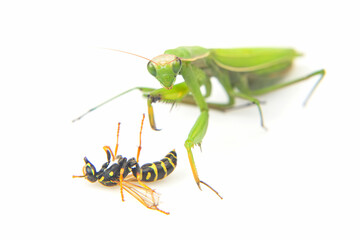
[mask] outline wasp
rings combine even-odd
[[[151,182],[163,179],[173,172],[177,164],[177,155],[175,149],[169,152],[162,160],[145,164],[140,167],[139,163],[139,159],[141,148],[141,137],[145,115],[143,114],[140,130],[139,139],[139,143],[136,160],[134,157],[128,159],[119,154],[117,156],[120,126],[118,122],[117,135],[117,139],[115,147],[115,154],[109,146],[105,146],[102,148],[106,151],[107,161],[102,166],[98,172],[95,167],[85,156],[84,159],[85,164],[83,168],[83,175],[79,176],[73,176],[73,178],[84,178],[93,183],[98,182],[103,185],[109,187],[116,186],[120,186],[122,201],[124,201],[123,189],[131,195],[147,208],[161,212],[165,214],[170,214],[158,208],[159,202],[159,195],[152,189],[143,182]],[[117,161],[110,165],[111,161]]]

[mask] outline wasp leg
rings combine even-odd
[[[145,114],[143,114],[143,118],[142,118],[140,130],[139,137],[139,144],[138,148],[137,153],[136,161],[139,162],[139,158],[141,149],[142,148],[141,145],[141,140],[143,125],[145,117]]]
[[[111,158],[111,149],[109,150],[106,146],[102,148],[105,150],[105,151],[107,155],[107,162],[103,164],[101,169],[97,172],[98,175],[102,174],[107,168],[109,166]]]

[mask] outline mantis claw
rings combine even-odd
[[[155,121],[154,117],[154,113],[153,109],[152,104],[154,101],[154,97],[149,95],[148,96],[148,102],[147,100],[148,106],[148,112],[150,124],[152,129],[156,131],[160,131],[162,129],[158,129],[157,130]],[[160,99],[159,97],[156,99]]]

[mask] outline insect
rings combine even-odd
[[[83,168],[83,175],[79,176],[73,176],[73,178],[84,178],[93,183],[97,181],[103,185],[109,187],[119,185],[123,202],[124,200],[123,190],[129,193],[147,208],[159,211],[165,214],[170,214],[158,208],[159,200],[159,195],[152,189],[142,182],[151,182],[162,179],[172,173],[177,164],[177,155],[175,150],[170,151],[162,160],[152,163],[145,164],[140,167],[138,162],[141,148],[141,136],[145,114],[143,114],[140,131],[140,142],[137,153],[137,158],[132,158],[128,159],[117,154],[119,137],[120,123],[118,124],[117,139],[115,150],[115,155],[109,146],[104,146],[103,149],[105,150],[107,157],[107,162],[103,164],[102,168],[97,172],[94,165],[85,156],[84,159],[85,164]],[[117,162],[109,166],[111,159]],[[137,181],[138,184],[134,183]]]
[[[304,101],[304,106],[325,75],[325,69],[319,70],[291,81],[280,82],[291,67],[293,60],[302,55],[292,48],[243,48],[221,49],[208,49],[197,46],[190,47],[180,47],[168,50],[163,54],[151,59],[120,50],[110,49],[148,59],[147,69],[161,84],[163,88],[157,89],[142,87],[136,87],[119,94],[91,109],[73,121],[75,121],[92,111],[116,98],[136,89],[142,91],[147,98],[149,119],[152,129],[158,130],[155,123],[154,113],[152,104],[156,102],[193,104],[198,106],[200,113],[189,133],[184,145],[186,149],[195,181],[201,190],[200,184],[204,184],[216,191],[199,179],[192,151],[195,145],[200,146],[208,128],[209,108],[223,111],[235,107],[235,99],[238,98],[246,100],[256,105],[260,115],[260,125],[265,128],[260,101],[257,96],[271,92],[294,84],[309,79],[314,76],[320,77]],[[224,103],[206,102],[212,91],[211,77],[215,77],[223,87],[228,97],[228,101]],[[177,75],[182,75],[184,82],[175,84]],[[205,89],[204,93],[200,91],[201,86]]]

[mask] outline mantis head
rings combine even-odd
[[[168,89],[168,90],[172,88],[175,82],[177,76],[180,72],[182,65],[180,58],[174,55],[167,54],[163,54],[154,58],[148,62],[147,68],[151,75],[153,75],[160,83],[164,88]]]
[[[151,60],[147,58],[137,54],[120,50],[108,48],[105,49],[124,53],[136,56],[145,59],[149,61],[147,67],[148,71],[158,80],[163,87],[169,90],[173,87],[174,83],[175,83],[176,77],[180,72],[182,64],[180,58],[174,55],[168,54],[163,54],[156,57],[152,59]]]

